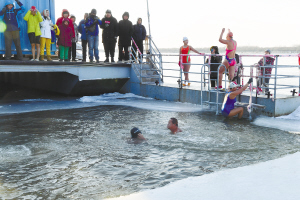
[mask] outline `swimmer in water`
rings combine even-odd
[[[175,118],[170,118],[169,122],[168,123],[167,128],[171,130],[172,134],[176,134],[178,132],[182,132],[182,131],[178,126],[178,120]]]
[[[227,32],[226,40],[222,39],[223,35],[225,31],[225,28],[223,28],[221,33],[220,35],[219,42],[226,44],[227,48],[226,47],[225,59],[222,64],[225,65],[220,67],[219,71],[219,75],[218,79],[219,83],[218,88],[221,89],[222,87],[222,83],[223,73],[225,72],[225,68],[223,67],[225,66],[228,71],[229,71],[230,80],[231,82],[234,77],[236,61],[235,58],[236,46],[237,48],[237,43],[234,39],[233,41],[233,33],[228,28],[228,34]]]
[[[190,86],[191,83],[189,81],[189,75],[188,73],[190,69],[190,63],[191,61],[190,56],[179,56],[179,66],[181,66],[183,67],[183,71],[187,73],[184,73],[185,79],[185,83],[181,85],[183,86]],[[189,51],[194,51],[194,52],[199,54],[201,55],[204,53],[200,53],[191,46],[188,45],[188,39],[187,37],[183,37],[183,41],[184,45],[181,47],[180,48],[179,54],[188,54],[191,52]],[[188,85],[187,83],[188,81]]]
[[[247,83],[246,85],[239,89],[237,89],[237,85],[235,82],[231,82],[229,86],[229,92],[225,95],[222,107],[222,115],[226,117],[232,117],[236,115],[238,115],[238,119],[241,119],[243,115],[243,107],[234,108],[234,104],[236,101],[236,96],[242,93],[249,85],[253,80],[254,79],[250,78]]]
[[[135,127],[131,129],[131,138],[134,139],[142,140],[146,140],[139,129]]]

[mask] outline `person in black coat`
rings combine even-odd
[[[129,14],[130,13],[126,12],[122,15],[122,19],[124,20],[119,21],[118,29],[119,41],[119,61],[122,61],[123,59],[126,61],[130,60],[129,59],[129,53],[128,48],[131,44],[131,38],[133,33],[133,29],[132,22],[128,20],[129,18]],[[125,55],[124,59],[123,57],[123,50],[124,48]]]
[[[116,40],[118,36],[118,24],[117,20],[113,17],[110,10],[107,10],[106,13],[105,17],[102,20],[102,25],[100,26],[103,30],[102,37],[102,44],[103,42],[106,58],[107,59],[103,62],[109,62],[109,53],[111,57],[111,62],[115,62],[114,60],[114,56],[115,50]]]
[[[219,66],[222,62],[222,56],[216,56],[213,54],[219,54],[219,51],[217,46],[212,46],[210,49],[212,55],[211,58],[210,70],[211,74],[210,73],[211,84],[211,88],[214,88],[216,85],[216,81],[218,77],[218,68]],[[208,63],[208,59],[207,58],[206,63]]]
[[[132,36],[134,40],[137,45],[137,46],[143,55],[143,40],[145,40],[146,36],[146,30],[144,26],[142,24],[142,18],[138,18],[137,25],[136,23],[133,27],[133,36]],[[135,44],[134,43],[133,41],[132,44],[132,45],[137,55],[138,52]],[[140,56],[142,60],[142,55],[140,55]]]

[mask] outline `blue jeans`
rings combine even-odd
[[[89,50],[89,59],[92,60],[93,60],[93,59],[94,54],[97,61],[99,60],[99,52],[98,48],[99,44],[99,36],[94,36],[88,35],[87,40],[88,40]]]

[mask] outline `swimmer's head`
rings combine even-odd
[[[141,131],[137,128],[135,127],[131,129],[131,134],[132,138],[137,138],[139,133],[141,133]]]
[[[229,28],[228,30],[227,37],[231,39],[233,38],[233,34],[230,30]]]
[[[178,127],[178,120],[175,118],[170,118],[170,120],[169,120],[167,128],[169,129],[176,128],[174,126]]]
[[[231,82],[229,86],[230,89],[233,89],[238,87],[239,86],[235,83],[237,82]]]

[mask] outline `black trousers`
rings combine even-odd
[[[115,51],[116,40],[114,38],[113,40],[105,41],[103,42],[105,53],[106,58],[109,58],[109,54],[111,57],[114,57]]]
[[[22,59],[23,55],[22,53],[20,39],[20,35],[19,31],[5,31],[4,34],[5,40],[5,44],[6,54],[5,52],[6,58],[11,58],[11,50],[12,42],[14,42],[16,48],[17,54],[18,59]]]
[[[125,59],[123,60],[128,61],[129,59],[129,55],[128,48],[129,46],[127,45],[119,44],[119,61],[123,61],[121,60]],[[124,55],[123,53],[123,48],[125,53]]]
[[[135,41],[137,45],[137,46],[143,55],[143,40],[137,40],[139,41]],[[138,53],[139,55],[142,60],[142,57],[137,49],[135,44],[133,43],[135,42],[132,42],[132,46],[135,52],[136,52],[136,56],[135,54],[136,58]],[[134,55],[134,52],[133,53]]]
[[[68,57],[70,60],[71,58],[72,56],[72,60],[75,60],[76,56],[76,42],[72,42],[72,47],[69,48]]]
[[[86,60],[87,44],[88,44],[87,40],[81,40],[82,44],[82,51],[83,57],[83,61],[87,61]]]

